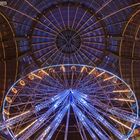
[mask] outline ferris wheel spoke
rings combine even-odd
[[[80,82],[83,76],[83,73],[81,71],[74,83],[73,87],[78,88],[79,88]]]
[[[114,122],[119,124],[120,125],[121,125],[126,128],[130,130],[132,130],[132,128],[123,123],[119,120],[115,119],[117,115],[118,118],[119,116],[119,119],[124,120],[128,122],[132,122],[133,121],[128,119],[132,118],[130,119],[134,118],[135,122],[135,123],[139,124],[138,121],[139,121],[136,116],[135,116],[128,114],[124,114],[127,116],[131,116],[131,117],[126,119],[126,117],[124,118],[122,118],[123,115],[121,115],[121,118],[120,116],[114,113],[114,114],[109,110],[112,110],[108,108],[112,108],[107,106],[106,104],[106,107],[104,103],[104,105],[105,106],[104,108],[101,104],[100,107],[102,109],[97,109],[96,107],[96,110],[102,114],[107,118],[109,117],[111,121],[112,120]],[[120,113],[120,112],[117,114],[123,114],[124,113]],[[112,115],[115,117],[114,119],[112,116]],[[121,109],[122,111],[124,110],[122,109]],[[88,111],[87,113],[89,113]]]
[[[36,110],[39,111],[47,107],[48,107],[48,105],[58,100],[59,102],[59,100],[62,101],[60,100],[65,99],[68,94],[67,92],[63,92],[65,93],[61,93],[53,97],[48,101],[44,101],[39,104],[35,106]]]
[[[36,99],[32,101],[20,102],[21,103],[15,102],[13,103],[15,104],[11,104],[10,107],[19,107],[24,105],[35,104],[40,103],[40,101],[46,100],[44,99],[40,98],[42,99]],[[8,106],[4,106],[7,108],[8,108]]]
[[[63,87],[64,89],[64,84],[63,86],[64,82],[62,78],[61,79],[62,72],[61,74],[57,73],[53,73],[56,75],[52,78],[57,81],[59,82],[57,83],[60,83]]]
[[[69,121],[70,117],[70,107],[69,107],[67,115],[66,125],[65,132],[64,140],[67,140],[68,134]]]
[[[62,113],[62,115],[60,115],[60,112],[62,112],[62,109],[63,111],[65,110],[65,111],[68,111],[66,109],[68,109],[69,108],[69,105],[66,105],[67,102],[68,102],[67,97],[63,103],[64,106],[63,106],[58,110],[57,114],[59,114],[61,117],[62,115],[66,115]],[[48,131],[50,131],[50,129],[53,129],[50,127],[51,125],[48,126],[38,138],[38,140],[40,140],[41,138],[44,139],[45,136],[46,136],[46,134],[48,133]],[[58,103],[55,103],[55,105],[54,105],[56,107],[56,104],[58,106],[58,103],[60,104],[60,102],[62,102],[63,99],[62,98],[57,101]],[[55,117],[55,119],[54,120],[56,121],[57,118],[57,121],[58,121],[57,124],[58,125],[58,123],[60,123],[61,122],[60,119],[58,119],[59,117]],[[56,122],[55,123],[56,124]],[[61,101],[60,101],[61,100]],[[64,107],[65,106],[65,107]],[[60,122],[59,122],[60,121]],[[53,126],[52,127],[53,127]],[[58,126],[57,127],[58,127]]]
[[[28,87],[25,88],[28,89],[30,91],[34,90],[35,91],[34,94],[35,92],[38,93],[37,96],[38,94],[43,95],[44,94],[45,95],[46,93],[46,95],[50,93],[53,94],[53,93],[56,94],[54,92],[58,91],[57,90],[57,86],[55,85],[56,87],[52,87],[49,85],[48,87],[47,85],[43,87],[40,83],[40,86],[43,88],[41,89],[35,89]],[[62,88],[63,89],[62,87],[60,90],[60,92]],[[55,84],[56,84],[57,83],[52,83]],[[18,95],[21,96],[23,95]],[[42,92],[43,92],[44,93],[42,93]],[[41,94],[40,94],[40,93],[41,93]]]
[[[59,86],[59,88],[63,88],[63,86],[59,81],[55,79],[51,76],[47,75],[46,77],[47,79],[47,83],[46,84],[40,83],[37,84],[43,87],[42,88],[44,87],[45,89],[48,88],[53,90],[54,88],[54,90],[58,88]],[[31,84],[35,84],[38,82],[30,81]],[[45,79],[45,81],[46,81],[46,80]],[[29,88],[30,88],[30,87],[29,86]],[[38,89],[37,88],[37,90],[38,90]]]
[[[68,105],[63,108],[63,109],[59,111],[54,119],[51,123],[45,130],[46,131],[42,131],[44,132],[36,139],[39,140],[41,139],[41,140],[45,139],[46,140],[50,140],[57,128],[60,124],[65,115],[68,110],[69,106],[69,103]]]
[[[78,87],[83,86],[83,82],[84,84],[87,84],[89,81],[91,82],[93,80],[91,75],[96,69],[95,66],[87,75],[82,78],[82,79],[80,79],[77,85]],[[83,66],[81,69],[81,73],[83,73],[83,72],[87,68]],[[91,81],[90,80],[91,80]]]
[[[48,42],[43,41],[41,42],[32,42],[32,46],[35,47],[40,45],[44,45],[46,47],[45,45],[51,46],[50,45],[52,46],[56,44],[53,43],[48,41]],[[48,49],[48,48],[47,47],[47,49]]]
[[[103,129],[101,125],[103,124],[99,124],[98,120],[95,119],[95,116],[91,115],[93,114],[87,110],[84,111],[88,114],[89,114],[89,117],[92,121],[93,119],[93,123],[94,122],[97,127],[98,125],[98,129],[99,127],[100,129],[103,133],[104,134],[109,138],[107,139],[111,139],[109,140],[113,139],[107,134],[106,130]],[[105,112],[104,114],[103,111],[101,111],[96,108],[96,110],[102,114],[103,113],[105,117],[106,116],[108,119],[108,113],[107,116]]]
[[[111,88],[113,88],[115,85],[117,87],[118,85],[118,87],[122,85],[122,83],[114,83],[116,84],[112,83],[114,84],[107,84],[103,86],[96,88],[97,89],[93,91],[95,92],[99,92],[99,91],[104,89],[104,90],[110,87]],[[97,87],[95,86],[100,82],[97,83],[96,81],[96,84],[91,85],[93,86]],[[84,84],[84,86],[85,86],[85,85]],[[87,87],[88,87],[88,86],[87,85]],[[90,87],[90,86],[89,85],[89,87]],[[114,91],[115,91],[115,90],[114,89]],[[110,91],[109,90],[109,92],[110,92]]]
[[[101,69],[78,64],[74,65],[73,64],[69,65],[62,64],[60,65],[50,66],[46,68],[39,69],[38,71],[33,72],[22,78],[13,85],[5,98],[5,102],[3,110],[3,113],[5,120],[1,125],[0,129],[8,128],[10,134],[15,138],[22,140],[27,139],[31,139],[35,136],[39,140],[50,139],[54,136],[58,138],[61,132],[65,132],[64,137],[65,140],[69,139],[69,133],[78,132],[82,140],[86,140],[90,137],[93,139],[101,139],[105,140],[116,139],[116,138],[121,140],[129,138],[134,129],[136,125],[140,125],[138,117],[137,106],[137,101],[133,92],[126,83],[113,74]],[[72,116],[76,122],[76,125],[71,124],[70,120]],[[29,113],[24,115],[24,112],[28,111],[29,108]],[[65,111],[63,109],[69,106]],[[132,106],[136,106],[134,110]],[[60,120],[58,115],[58,114],[60,115]],[[59,131],[59,125],[61,129]],[[62,125],[64,129],[62,129]]]
[[[85,121],[85,118],[83,117],[85,117],[80,110],[77,109],[76,104],[75,106],[73,102],[72,105],[72,107],[74,112],[77,116],[79,120],[86,129],[90,135],[94,140],[97,140],[97,138],[93,131],[92,130]]]
[[[121,113],[117,111],[114,109],[110,109],[109,112],[112,113],[112,114],[117,116],[124,120],[127,120],[125,121],[131,122],[135,124],[140,125],[140,119],[137,119],[139,118],[135,115],[137,114],[133,115],[127,114],[125,111],[124,113],[122,109],[121,112]]]
[[[59,99],[61,100],[56,101],[52,107],[50,108],[49,109],[49,110],[40,116],[37,120],[32,126],[32,128],[31,128],[27,131],[24,133],[25,134],[21,136],[20,139],[23,140],[26,138],[26,139],[32,136],[37,130],[44,122],[46,119],[47,121],[47,117],[48,119],[50,115],[56,110],[63,100],[64,98]],[[37,108],[37,111],[41,109]]]
[[[1,129],[3,129],[7,127],[7,126],[11,127],[15,125],[15,124],[20,122],[21,121],[22,121],[27,117],[31,116],[34,112],[29,110],[28,111],[22,112],[22,113],[15,116],[11,118],[8,118],[7,120],[3,122],[0,128]]]
[[[94,88],[100,84],[105,83],[103,82],[107,82],[107,80],[103,79],[98,79],[106,72],[103,72],[95,76],[93,75],[94,77],[93,81],[94,79],[93,83],[92,80],[87,80],[92,78],[92,76],[91,75],[87,75],[83,80],[81,80],[79,87],[83,87],[82,86],[90,88],[91,87],[96,89],[97,92],[99,88],[99,90],[109,87],[116,86],[121,86],[122,83],[111,83],[113,84],[108,83],[103,86],[96,88]],[[113,76],[112,76],[108,78],[112,79],[114,78],[114,74]]]
[[[93,108],[92,109],[89,105],[88,107],[88,103],[85,102],[85,106],[94,116],[99,122],[100,120],[100,124],[101,123],[107,128],[114,134],[116,134],[114,135],[120,139],[120,140],[125,139],[127,139],[126,136],[125,136],[122,134],[114,127],[104,118]]]
[[[92,123],[94,122],[92,122],[79,110],[76,106],[77,111],[80,111],[80,113],[84,120],[88,125],[89,126],[90,126],[93,131],[98,135],[100,139],[107,140],[109,139],[100,131],[102,130],[98,130],[100,129]]]
[[[87,138],[82,124],[79,120],[76,114],[75,113],[74,111],[74,117],[75,117],[78,129],[79,133],[80,131],[80,135],[82,139],[83,140],[87,140]]]
[[[59,90],[60,89],[64,89],[64,87],[62,83],[62,81],[59,77],[58,79],[56,78],[54,77],[56,76],[50,76],[48,73],[47,77],[48,75],[48,79],[46,80],[45,81],[51,85],[49,86],[56,87],[58,89],[59,86]],[[56,74],[55,72],[54,74],[58,76],[57,72]],[[50,83],[51,81],[52,83],[53,84]],[[58,86],[56,86],[57,84]],[[52,68],[52,70],[53,70],[53,69]]]
[[[56,117],[54,121],[52,123],[52,128],[55,124],[55,126],[49,134],[45,140],[50,140],[57,128],[60,124],[65,115],[67,111],[70,106],[70,104],[68,104]]]

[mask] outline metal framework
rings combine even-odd
[[[122,37],[123,35],[123,37],[120,44],[120,48],[119,52],[120,58],[120,70],[121,74],[124,79],[128,79],[128,83],[130,83],[132,88],[135,92],[135,93],[139,99],[140,97],[139,91],[140,79],[139,69],[140,59],[140,19],[140,9],[138,9],[132,14],[123,31]]]
[[[53,64],[69,63],[72,64],[76,63],[77,64],[81,64],[98,65],[102,62],[102,58],[103,60],[105,56],[104,50],[105,51],[107,43],[107,39],[106,32],[102,23],[103,21],[102,22],[98,22],[98,18],[99,18],[98,14],[94,15],[94,12],[90,9],[81,4],[75,3],[65,2],[67,3],[61,3],[56,5],[52,5],[49,9],[45,9],[45,10],[41,12],[44,13],[37,16],[38,21],[34,21],[34,23],[32,27],[31,40],[30,44],[32,48],[32,54],[35,59],[35,60],[40,67]]]
[[[17,74],[21,77],[29,72],[39,68],[45,67],[45,68],[35,71],[20,79],[9,91],[3,104],[3,112],[4,122],[0,123],[2,134],[7,132],[4,130],[7,129],[10,135],[15,139],[26,139],[25,137],[33,139],[53,139],[55,138],[67,140],[67,138],[74,139],[80,138],[85,140],[94,139],[127,139],[131,134],[136,124],[139,124],[137,102],[134,94],[126,83],[113,74],[121,75],[132,88],[135,92],[136,96],[140,99],[139,93],[140,77],[139,71],[140,49],[140,23],[139,21],[140,17],[139,0],[61,0],[10,0],[6,5],[0,5],[0,11],[4,12],[0,16],[0,30],[2,30],[0,37],[1,48],[0,49],[0,75],[5,77],[0,77],[0,83],[3,95],[0,95],[0,99],[5,97],[6,90],[11,82],[17,78]],[[45,106],[40,110],[35,106],[43,105],[44,102],[50,106]],[[48,113],[48,121],[44,120],[46,118],[41,117],[44,113]],[[112,72],[112,74],[106,71],[95,67],[97,66]],[[50,92],[46,97],[45,93]],[[85,66],[86,64],[94,67]],[[45,125],[41,126],[42,122]],[[57,65],[48,67],[50,65]],[[86,98],[83,94],[88,96]],[[58,64],[64,64],[63,66]],[[76,86],[74,90],[73,86]],[[97,88],[97,94],[95,90]]]
[[[15,82],[17,78],[18,68],[18,63],[17,59],[18,55],[17,44],[15,38],[15,34],[11,24],[10,23],[7,16],[1,12],[0,13],[0,107],[1,107],[5,93],[5,92],[9,86],[12,86],[9,84],[13,84],[13,82]],[[12,72],[11,69],[8,68],[12,68]],[[8,80],[9,78],[10,80],[10,81]]]
[[[95,67],[88,66],[84,65],[72,65],[56,65],[47,67],[34,71],[30,73],[26,76],[18,80],[9,90],[5,98],[3,106],[3,117],[4,121],[0,125],[0,129],[7,129],[9,133],[12,137],[14,139],[24,140],[29,138],[32,139],[43,140],[58,139],[62,139],[66,140],[74,135],[77,135],[77,138],[84,140],[91,139],[95,140],[98,139],[105,140],[118,139],[122,140],[128,139],[131,135],[136,125],[140,125],[140,121],[138,117],[138,106],[136,98],[133,92],[130,88],[125,82],[115,75],[105,70]]]
[[[106,1],[102,0],[85,0],[87,1],[79,0],[71,0],[71,2],[64,0],[61,1],[57,0],[49,1],[51,0],[33,0],[29,1],[25,0],[10,0],[7,5],[0,7],[10,18],[10,23],[14,24],[14,28],[16,32],[16,36],[19,40],[18,41],[19,49],[19,53],[24,54],[19,60],[22,65],[19,70],[26,73],[37,68],[36,63],[39,67],[52,64],[56,64],[69,63],[69,62],[74,63],[94,65],[101,67],[105,69],[110,70],[115,73],[119,74],[119,68],[115,66],[118,65],[118,59],[120,58],[113,54],[118,54],[119,47],[119,42],[118,38],[121,38],[122,29],[126,22],[128,17],[140,4],[135,0],[122,0],[124,1],[116,0],[110,0]],[[81,34],[80,38],[82,46],[76,53],[71,53],[71,55],[67,55],[61,52],[60,49],[57,49],[56,40],[56,36],[64,30],[68,30],[70,29]],[[78,32],[79,27],[83,25],[85,26]],[[58,62],[57,55],[53,56],[52,53],[58,54],[59,58]],[[53,47],[49,46],[53,44]],[[90,34],[83,34],[88,33]],[[64,35],[63,38],[64,41]]]

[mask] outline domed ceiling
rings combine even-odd
[[[83,64],[100,67],[109,71],[123,78],[131,87],[134,91],[138,99],[140,99],[140,75],[139,71],[140,57],[140,4],[139,0],[66,0],[15,0],[7,1],[7,5],[0,5],[1,14],[0,15],[0,45],[0,89],[1,93],[0,100],[2,100],[10,85],[18,78],[36,69],[54,64]]]
[[[37,67],[40,67],[52,64],[71,63],[76,63],[94,65],[105,68],[109,70],[119,74],[119,67],[115,67],[118,65],[118,59],[114,54],[118,54],[119,48],[119,44],[121,36],[122,31],[124,27],[127,22],[129,16],[139,5],[138,1],[124,0],[123,2],[119,0],[111,1],[113,0],[103,1],[105,0],[91,1],[92,0],[84,1],[80,0],[74,1],[60,1],[56,0],[52,1],[48,0],[42,1],[12,0],[5,6],[0,8],[10,17],[10,21],[14,26],[18,40],[19,52],[23,57],[19,60],[22,65],[19,71],[25,73]]]

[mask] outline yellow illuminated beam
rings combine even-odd
[[[131,102],[135,102],[135,100],[128,99],[118,98],[114,98],[114,100],[121,101]]]
[[[96,68],[93,68],[89,73],[89,75],[93,73],[94,72]]]
[[[123,93],[129,92],[131,91],[127,89],[125,90],[114,90],[113,93],[118,93],[122,92]]]
[[[126,125],[114,118],[110,116],[111,119],[121,125],[130,130],[132,130],[132,128]]]
[[[33,73],[30,74],[37,78],[41,79],[43,78]]]
[[[40,70],[42,73],[49,76],[49,74],[44,70]]]
[[[111,77],[106,78],[102,81],[105,81],[113,79],[115,76],[111,76]]]
[[[96,76],[96,78],[101,76],[106,72],[104,72],[100,73],[100,74]]]
[[[81,70],[81,74],[85,69],[86,71],[86,67],[84,65]]]
[[[29,125],[17,134],[14,136],[17,137],[24,132],[34,124],[37,120],[37,119]]]
[[[23,113],[13,117],[7,120],[9,121],[19,117],[24,115],[30,112],[30,111],[30,110]]]

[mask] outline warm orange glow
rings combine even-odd
[[[84,65],[81,70],[81,74],[84,70],[88,70],[87,69]]]
[[[64,66],[63,65],[59,68],[64,72],[66,71]]]
[[[48,75],[49,75],[46,71],[42,70],[40,70],[43,74]]]
[[[104,81],[110,80],[114,78],[116,76],[110,76],[112,77],[108,77],[103,80]]]
[[[102,76],[105,72],[100,73],[99,75],[95,76],[98,77]]]
[[[36,120],[33,122],[21,131],[16,135],[14,136],[16,137],[23,133],[24,132],[34,124],[37,120]]]
[[[6,101],[9,103],[12,103],[12,99],[10,97],[6,97]]]
[[[23,80],[19,80],[21,81],[19,82],[21,86],[25,86],[25,82]]]
[[[131,102],[135,102],[135,100],[128,99],[118,98],[114,98],[114,100],[121,101]]]
[[[114,90],[113,93],[126,93],[131,91],[127,89],[125,90]]]
[[[76,71],[76,67],[74,66],[72,66],[71,69],[75,71]]]
[[[16,93],[18,92],[16,88],[12,88],[11,92],[12,91],[14,94],[18,94]]]
[[[96,68],[92,69],[89,73],[89,75],[93,73],[94,72]]]
[[[31,80],[34,80],[34,76],[30,74],[29,76],[28,74],[28,78]]]
[[[126,125],[114,118],[110,116],[111,119],[121,125],[130,130],[132,130],[132,128]]]
[[[8,115],[10,115],[9,111],[8,111],[5,109],[4,108],[4,113]]]
[[[33,73],[30,74],[39,79],[41,79],[43,78]]]
[[[29,113],[31,111],[27,110],[29,111],[23,112],[23,113],[13,117],[7,120],[10,121],[14,119],[24,115]]]

